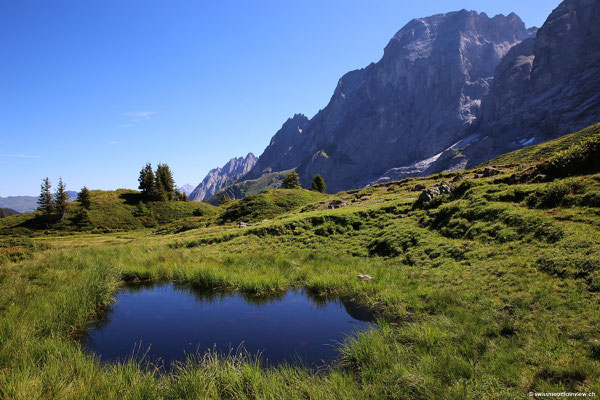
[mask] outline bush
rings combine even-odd
[[[597,161],[600,156],[600,135],[596,134],[583,140],[578,144],[572,145],[567,149],[560,152],[546,161],[538,164],[537,168],[538,172],[556,178],[581,174],[594,173],[600,171],[600,163]]]

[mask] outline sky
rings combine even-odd
[[[85,185],[92,189],[137,188],[138,171],[148,162],[169,164],[178,185],[199,183],[209,170],[250,151],[259,156],[286,119],[299,112],[310,117],[326,106],[341,75],[379,60],[387,43],[401,27],[413,18],[462,9],[485,12],[489,15],[517,13],[528,27],[541,25],[560,0],[432,0],[415,2],[400,0],[306,0],[202,1],[198,0],[154,1],[105,0],[19,1],[0,0],[0,196],[38,195],[42,178],[48,176],[55,184],[61,176],[70,190],[78,190]]]

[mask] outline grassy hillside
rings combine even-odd
[[[329,196],[317,192],[300,189],[279,189],[265,192],[260,194],[248,196],[240,200],[233,200],[224,205],[224,210],[220,217],[220,221],[227,222],[253,222],[292,212],[310,203],[314,203],[320,201],[325,201]]]
[[[513,165],[517,164],[526,165],[534,164],[544,159],[546,159],[571,146],[578,143],[587,138],[600,135],[600,123],[574,133],[568,134],[547,142],[537,145],[530,146],[508,153],[501,155],[481,165],[486,166],[494,166]]]
[[[217,208],[202,202],[153,202],[145,203],[141,201],[140,192],[122,189],[116,191],[91,191],[91,210],[83,210],[77,201],[69,203],[67,214],[62,221],[47,221],[37,212],[18,215],[0,220],[0,233],[8,233],[24,235],[46,233],[46,231],[91,231],[95,233],[104,233],[116,230],[131,230],[157,227],[183,218],[209,216],[217,215]]]
[[[45,235],[7,235],[0,240],[0,398],[131,398],[164,399],[187,398],[343,399],[372,398],[425,399],[530,399],[529,392],[600,392],[600,175],[589,161],[595,153],[596,126],[560,140],[526,148],[490,162],[502,170],[495,176],[483,177],[483,169],[411,179],[330,195],[298,190],[277,190],[204,209],[206,217],[185,216],[196,203],[149,205],[157,228],[98,234],[49,232]],[[223,288],[253,294],[277,293],[300,286],[316,296],[348,296],[366,305],[379,315],[378,326],[340,344],[340,361],[320,373],[295,365],[263,369],[250,357],[227,358],[222,355],[198,355],[170,372],[144,368],[139,360],[107,365],[85,353],[72,337],[111,303],[120,284],[136,278],[170,280],[205,288]],[[118,225],[117,220],[130,218],[128,226],[146,227],[145,212],[136,213],[135,192],[93,192],[98,205],[96,223]],[[443,184],[455,189],[430,200],[421,198],[420,185],[430,188]],[[549,166],[566,167],[570,176],[556,176]],[[327,205],[332,200],[340,200],[342,208],[328,210]],[[357,274],[372,274],[372,281],[358,280]],[[252,222],[252,226],[239,228],[238,221]],[[105,214],[114,208],[118,218]],[[28,215],[5,218],[13,221]]]
[[[265,174],[259,178],[245,181],[228,186],[224,188],[206,200],[207,203],[217,205],[224,196],[230,199],[240,199],[245,197],[262,193],[269,190],[279,189],[284,178],[291,170],[290,170]]]

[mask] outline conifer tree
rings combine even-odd
[[[182,193],[182,201],[189,202],[189,198],[187,194],[185,193],[186,192]]]
[[[151,194],[151,200],[156,201],[167,201],[167,195],[164,189],[163,184],[161,179],[155,179],[153,187]]]
[[[311,187],[311,190],[316,191],[323,193],[324,193],[326,189],[326,185],[324,180],[320,174],[317,174],[313,179]]]
[[[160,186],[164,192],[166,199],[170,201],[175,199],[175,182],[171,170],[167,164],[159,164],[156,171],[156,180],[160,182]]]
[[[53,200],[51,192],[51,182],[47,176],[43,181],[41,187],[41,191],[37,202],[38,206],[37,210],[42,212],[45,217],[51,217],[53,210]]]
[[[66,190],[66,186],[60,177],[57,189],[54,196],[54,209],[56,213],[58,218],[62,220],[66,214],[68,199],[69,201],[69,196]]]
[[[82,208],[87,209],[85,210],[90,210],[91,206],[91,201],[89,189],[85,186],[84,186],[78,195],[77,199],[80,203]]]
[[[294,170],[286,175],[282,183],[282,188],[287,189],[297,189],[301,188],[301,186],[299,182],[299,176]]]
[[[138,179],[139,183],[139,188],[142,192],[143,199],[147,201],[152,199],[155,183],[155,179],[151,164],[147,163],[145,167],[141,171]]]
[[[6,218],[6,213],[4,208],[0,209],[0,218]]]

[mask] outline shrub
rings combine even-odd
[[[571,146],[567,149],[559,152],[548,160],[537,165],[538,172],[555,178],[558,177],[570,176],[579,174],[594,173],[600,171],[600,163],[597,162],[600,155],[600,134],[586,138],[579,143]]]

